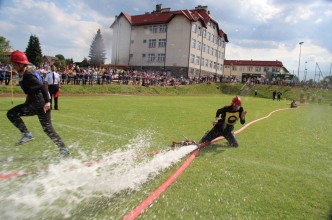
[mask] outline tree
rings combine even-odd
[[[0,63],[7,63],[9,62],[9,58],[8,53],[10,52],[11,48],[10,43],[5,37],[1,36],[0,37]]]
[[[98,29],[97,34],[96,34],[90,47],[90,51],[89,55],[90,61],[89,60],[90,65],[99,67],[100,65],[105,63],[106,57],[105,47],[104,44],[100,29]]]
[[[90,65],[89,60],[88,62],[87,58],[84,58],[82,62],[80,63],[80,67],[89,67]]]
[[[25,52],[27,56],[29,61],[36,66],[37,66],[41,65],[43,61],[42,58],[42,53],[38,37],[34,35],[31,35],[29,40],[28,45]]]
[[[324,85],[332,87],[332,76],[326,76],[325,78],[324,76],[323,83]]]
[[[66,66],[70,66],[71,65],[74,63],[73,58],[67,58],[66,60],[65,58],[66,64]]]
[[[59,70],[64,70],[66,66],[66,62],[65,58],[62,54],[58,54],[54,56],[57,58],[57,59],[54,64],[58,69]]]

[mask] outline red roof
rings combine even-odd
[[[196,9],[192,10],[186,10],[168,11],[156,13],[149,13],[138,15],[134,15],[132,16],[126,13],[122,12],[120,14],[118,17],[124,16],[132,26],[152,25],[153,24],[166,24],[170,22],[174,17],[178,15],[182,15],[186,17],[189,21],[193,22],[200,21],[204,27],[207,27],[208,22],[211,20],[215,22],[218,25],[218,23],[212,19],[209,15],[206,10],[202,9]],[[226,41],[227,42],[228,42],[227,35],[218,27],[218,32],[219,36],[224,37]],[[111,27],[113,26],[112,24]]]
[[[246,60],[224,60],[224,65],[229,65],[246,66],[268,66],[279,67],[283,67],[283,65],[281,61],[264,61]]]

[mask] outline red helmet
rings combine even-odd
[[[10,58],[11,62],[19,63],[23,64],[27,64],[27,65],[31,63],[28,60],[27,56],[22,52],[17,50],[13,52],[12,51]]]
[[[241,101],[240,97],[237,96],[233,98],[232,101],[232,105],[241,106],[242,105],[242,101]]]

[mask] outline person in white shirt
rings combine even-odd
[[[52,110],[52,98],[54,101],[54,108],[55,110],[59,110],[58,104],[58,100],[60,85],[60,76],[56,71],[56,67],[53,65],[51,65],[51,71],[47,73],[46,77],[45,78],[46,87],[48,88],[50,94],[50,98],[51,108]]]

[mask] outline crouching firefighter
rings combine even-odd
[[[233,132],[235,123],[239,120],[241,124],[245,124],[245,116],[247,112],[243,110],[241,98],[237,96],[232,99],[231,104],[217,110],[215,119],[213,122],[214,127],[203,136],[200,142],[200,146],[203,147],[211,144],[211,141],[218,137],[223,136],[228,142],[231,147],[238,147],[239,145]]]

